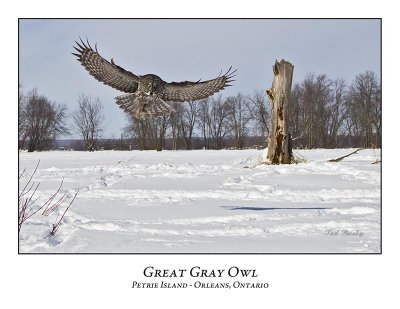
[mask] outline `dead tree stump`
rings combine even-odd
[[[288,120],[289,114],[288,110],[289,98],[290,97],[293,71],[294,66],[290,63],[282,59],[280,62],[276,61],[273,67],[274,78],[271,89],[265,90],[268,96],[270,101],[272,112],[272,124],[270,134],[268,138],[268,159],[271,164],[290,164],[292,160],[292,145],[291,136],[288,130]]]

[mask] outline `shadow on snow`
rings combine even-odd
[[[333,208],[317,207],[255,207],[237,206],[221,206],[230,210],[246,210],[261,211],[280,210],[324,210],[331,209]]]

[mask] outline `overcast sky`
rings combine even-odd
[[[257,90],[264,90],[270,86],[273,78],[272,67],[274,60],[284,58],[294,65],[294,83],[301,82],[308,73],[325,74],[332,79],[343,78],[350,83],[357,74],[370,70],[380,75],[380,20],[306,20],[229,19],[215,20],[203,19],[197,20],[147,19],[125,20],[59,20],[31,20],[21,19],[19,23],[19,78],[25,90],[36,88],[54,102],[67,104],[70,112],[76,108],[79,95],[83,93],[92,96],[97,96],[103,101],[105,116],[105,137],[120,137],[121,129],[127,122],[123,111],[115,104],[114,97],[122,93],[97,81],[87,73],[71,53],[73,44],[79,37],[88,38],[92,46],[96,43],[100,54],[107,59],[113,58],[117,64],[134,73],[141,75],[151,73],[157,74],[167,82],[188,80],[209,79],[216,77],[221,69],[226,71],[231,65],[237,69],[237,78],[233,85],[222,92],[223,96],[233,95],[239,92],[250,94]]]

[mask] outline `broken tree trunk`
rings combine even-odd
[[[276,61],[273,67],[274,79],[272,84],[272,88],[267,90],[266,92],[270,100],[272,111],[272,123],[270,136],[268,138],[268,159],[271,164],[290,164],[292,159],[292,142],[290,133],[288,131],[288,118],[289,116],[288,107],[292,81],[293,71],[294,66],[290,63],[282,59],[280,62]]]

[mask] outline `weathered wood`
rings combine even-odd
[[[288,107],[291,90],[293,71],[294,66],[290,63],[282,59],[280,62],[276,61],[273,67],[274,79],[271,88],[266,91],[270,101],[272,112],[272,124],[269,138],[268,139],[268,161],[272,164],[290,164],[292,160],[292,145],[291,136],[288,131],[289,111],[288,113],[289,105]]]
[[[346,155],[339,157],[335,159],[331,159],[327,161],[330,162],[338,162],[342,160],[347,157],[351,156],[351,155],[356,153],[361,150],[362,150],[362,148],[358,148],[358,149]]]

